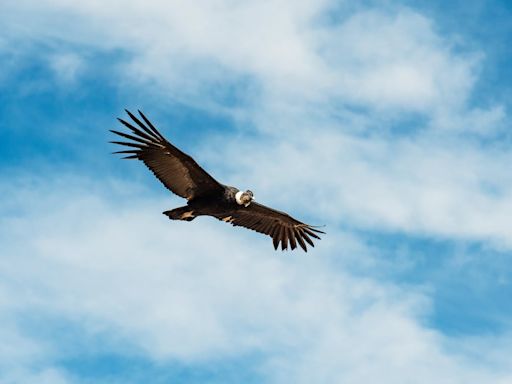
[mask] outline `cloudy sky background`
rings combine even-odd
[[[505,1],[404,2],[282,1],[130,1],[2,0],[0,16],[0,246],[0,383],[9,383],[404,383],[512,383],[512,202],[511,63],[512,7]],[[327,234],[311,252],[275,252],[268,238],[206,218],[189,223],[170,222],[160,212],[183,203],[169,194],[140,163],[119,161],[111,155],[110,134],[124,108],[144,110],[166,136],[224,183],[254,190],[257,199],[314,224],[325,224]]]

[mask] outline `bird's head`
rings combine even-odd
[[[249,190],[248,190],[244,192],[240,191],[238,191],[235,196],[236,198],[237,203],[240,205],[244,205],[245,207],[249,206],[249,205],[253,199],[253,192]]]

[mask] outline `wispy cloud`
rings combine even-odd
[[[263,354],[260,367],[269,381],[309,382],[313,380],[355,382],[366,380],[392,383],[399,380],[462,382],[498,382],[507,378],[506,370],[494,372],[472,360],[471,354],[451,353],[442,346],[451,342],[439,333],[420,325],[429,308],[429,300],[419,290],[406,292],[393,284],[350,276],[321,257],[321,253],[336,252],[333,243],[314,257],[307,255],[280,256],[263,250],[267,242],[250,233],[241,232],[234,236],[231,229],[221,223],[197,222],[192,229],[186,222],[169,226],[164,217],[156,214],[162,207],[160,202],[132,199],[131,207],[114,203],[116,196],[106,197],[108,192],[97,186],[95,195],[80,193],[82,185],[71,182],[74,186],[64,194],[31,200],[30,210],[21,215],[4,215],[2,241],[9,254],[9,264],[2,263],[2,272],[11,277],[1,283],[5,297],[17,297],[17,313],[35,316],[55,316],[79,324],[85,338],[103,329],[106,344],[113,344],[109,339],[128,340],[135,350],[161,362],[175,359],[192,364],[256,353]],[[55,185],[40,185],[30,191],[22,190],[25,200],[28,194],[39,196],[47,189],[55,191]],[[47,356],[49,364],[63,357],[57,349]],[[80,356],[81,350],[70,351],[70,345],[63,344],[62,350]],[[53,199],[60,201],[60,209],[55,212]],[[53,328],[39,324],[44,334]],[[208,243],[209,252],[204,252],[203,243]],[[120,355],[134,352],[117,350]],[[334,230],[330,236],[340,236]],[[370,257],[362,252],[361,258]],[[346,248],[343,253],[354,252]]]
[[[512,183],[508,165],[512,161],[507,141],[510,119],[505,100],[482,101],[473,94],[486,60],[486,47],[470,45],[462,38],[442,34],[436,20],[409,7],[391,5],[351,6],[328,1],[204,2],[81,1],[7,1],[0,17],[0,59],[6,58],[0,86],[19,103],[40,94],[46,102],[57,88],[65,90],[51,115],[43,102],[36,108],[23,108],[9,120],[8,134],[23,138],[23,144],[5,144],[16,164],[0,180],[0,193],[11,197],[0,202],[2,251],[0,292],[1,326],[9,344],[0,350],[2,381],[79,382],[82,378],[62,363],[64,351],[80,360],[86,343],[106,344],[110,354],[171,366],[176,362],[194,367],[257,356],[256,371],[268,382],[389,382],[504,383],[510,381],[510,328],[502,318],[498,335],[448,336],[442,326],[429,326],[443,281],[454,275],[470,276],[466,264],[481,254],[447,252],[443,270],[431,281],[418,279],[417,283],[366,272],[396,260],[420,269],[419,250],[409,249],[405,256],[382,260],[399,246],[381,243],[382,249],[369,245],[372,235],[474,244],[504,254],[511,251]],[[142,107],[171,140],[187,137],[188,149],[224,182],[253,189],[258,200],[328,226],[328,234],[311,255],[273,253],[267,239],[217,222],[169,223],[160,213],[170,205],[137,183],[119,182],[109,171],[104,129],[92,129],[93,121],[111,121],[117,104],[139,102],[142,97],[150,101]],[[181,107],[230,120],[234,128],[224,131],[172,132],[166,122]],[[81,330],[69,340],[56,337],[56,321],[50,321],[42,332],[34,332],[28,318],[36,316],[58,319]],[[110,99],[90,84],[111,79]],[[506,291],[510,286],[507,267],[497,283]],[[64,125],[52,119],[65,112],[75,117]],[[141,164],[125,163],[123,170],[141,169]],[[498,270],[506,263],[488,259]],[[110,101],[107,112],[101,108],[104,98]],[[63,151],[62,157],[51,157],[52,151]],[[489,285],[495,276],[481,275]],[[206,117],[201,126],[213,124]]]
[[[512,160],[509,151],[495,148],[484,149],[463,141],[442,141],[435,137],[427,136],[416,139],[406,138],[395,138],[391,140],[382,137],[360,138],[337,132],[330,131],[295,137],[270,148],[265,143],[257,142],[230,145],[229,158],[237,158],[240,172],[236,180],[240,182],[247,179],[254,180],[259,190],[263,192],[270,188],[266,197],[282,204],[292,204],[291,199],[305,208],[301,195],[314,198],[315,204],[310,206],[310,213],[319,212],[331,221],[340,224],[344,222],[360,227],[434,236],[482,241],[490,241],[496,246],[510,248],[511,229],[508,218],[512,213],[512,180],[507,166]],[[242,155],[250,152],[251,156]]]
[[[332,3],[304,1],[295,2],[278,1],[261,3],[249,1],[233,4],[223,1],[198,4],[177,1],[144,3],[134,1],[129,5],[112,2],[107,5],[90,2],[77,4],[64,1],[42,4],[38,10],[44,15],[67,16],[59,18],[50,26],[36,23],[33,31],[50,37],[54,35],[71,42],[96,46],[101,49],[123,49],[133,54],[131,62],[126,68],[134,78],[156,84],[176,97],[194,96],[199,99],[198,93],[223,87],[220,82],[251,76],[256,79],[263,94],[256,94],[257,102],[283,102],[283,98],[314,97],[324,101],[334,97],[342,101],[378,108],[393,108],[426,111],[457,108],[465,102],[473,83],[478,54],[454,54],[451,43],[436,35],[430,20],[410,9],[348,11],[339,23],[323,23],[322,19],[331,9]],[[28,10],[18,5],[12,12],[26,14]],[[85,23],[96,27],[83,34]],[[70,31],[69,19],[75,21]]]

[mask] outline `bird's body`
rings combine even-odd
[[[223,217],[223,214],[239,209],[240,207],[236,200],[236,194],[240,191],[233,187],[223,185],[223,191],[215,191],[212,193],[195,197],[193,199],[189,200],[186,206],[177,208],[170,211],[163,212],[172,219],[191,221],[196,217],[206,215],[216,217]]]
[[[130,147],[130,149],[116,152],[126,154],[126,159],[140,159],[167,188],[177,195],[187,199],[187,205],[164,212],[170,219],[177,220],[191,221],[199,216],[211,216],[236,226],[241,226],[272,236],[275,249],[281,244],[282,250],[288,249],[288,243],[294,250],[298,244],[303,250],[307,251],[306,243],[314,246],[311,237],[319,239],[318,233],[324,233],[313,227],[294,219],[286,213],[269,208],[253,201],[253,193],[249,190],[244,192],[234,187],[224,185],[218,182],[195,162],[192,158],[171,144],[161,135],[147,118],[139,111],[142,121],[127,110],[128,114],[138,127],[124,120],[118,119],[122,124],[131,130],[134,135],[112,130],[112,132],[132,141],[128,142],[113,141],[113,143]]]

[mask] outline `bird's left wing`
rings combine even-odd
[[[217,191],[222,192],[223,186],[198,165],[194,159],[174,146],[164,138],[142,112],[138,111],[143,122],[130,112],[126,111],[135,124],[134,125],[122,119],[118,119],[124,126],[131,130],[131,134],[112,130],[110,131],[130,141],[113,141],[111,142],[131,148],[126,150],[115,152],[128,155],[124,159],[141,159],[145,164],[164,185],[174,193],[189,200],[195,197]]]
[[[235,226],[241,226],[270,236],[273,240],[274,249],[278,249],[280,243],[283,251],[288,248],[289,243],[292,250],[296,248],[297,244],[307,253],[307,247],[305,242],[314,247],[311,237],[319,239],[318,233],[324,233],[314,227],[299,221],[293,218],[286,213],[264,206],[253,201],[248,207],[240,207],[221,214],[214,215],[217,219],[230,223]]]

